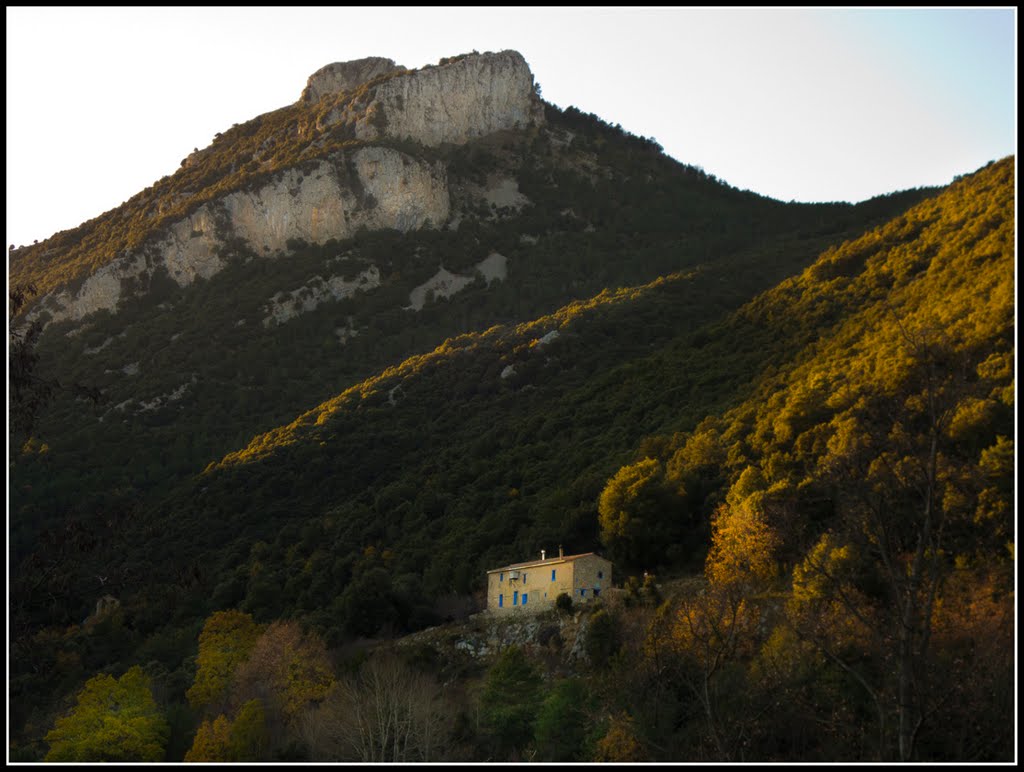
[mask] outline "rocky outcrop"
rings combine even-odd
[[[335,63],[327,65],[311,75],[301,96],[301,101],[308,103],[316,102],[325,95],[351,91],[377,77],[397,71],[406,70],[391,59],[380,57],[369,57],[352,61]]]
[[[262,321],[264,328],[284,323],[304,313],[312,311],[324,302],[352,297],[357,291],[367,292],[380,286],[380,272],[376,265],[372,265],[358,274],[354,280],[347,282],[343,276],[331,276],[326,279],[317,276],[310,280],[309,284],[289,292],[278,292],[268,303],[265,308],[269,313]],[[356,332],[350,323],[347,328],[342,328],[344,335],[339,331],[338,336],[343,340],[354,336]]]
[[[205,203],[184,218],[164,228],[146,248],[122,254],[86,278],[77,290],[65,287],[41,299],[29,318],[48,312],[52,321],[77,320],[100,310],[116,311],[126,287],[146,287],[154,273],[164,270],[180,287],[216,274],[226,266],[225,245],[242,241],[258,255],[277,256],[285,254],[292,239],[315,243],[350,237],[360,228],[409,230],[441,226],[449,219],[451,204],[444,163],[428,162],[389,147],[369,144],[322,158],[313,169],[290,168],[279,172],[274,180],[257,189],[239,190]],[[405,70],[390,59],[376,57],[328,65],[311,76],[301,99],[308,103],[355,91],[352,99],[338,98],[338,106],[321,116],[318,125],[325,130],[338,123],[349,125],[353,137],[366,143],[391,139],[412,140],[426,146],[465,142],[503,130],[521,129],[543,123],[543,106],[535,91],[532,73],[522,56],[513,50],[497,53],[469,54],[414,71]],[[488,202],[515,210],[526,202],[514,180],[503,180]],[[503,275],[504,265],[487,265],[487,282]]]
[[[526,62],[517,51],[504,51],[499,53],[469,54],[442,65],[427,67],[391,78],[375,86],[367,102],[349,103],[330,112],[322,119],[320,127],[324,129],[339,123],[352,124],[356,138],[367,141],[389,138],[413,140],[427,146],[438,146],[445,143],[460,144],[501,130],[520,129],[543,123],[543,107],[535,92],[533,76]]]
[[[580,610],[573,614],[565,614],[552,611],[537,614],[497,617],[484,613],[474,615],[464,622],[435,627],[400,638],[396,642],[398,648],[424,645],[434,647],[441,656],[491,661],[505,649],[515,646],[537,655],[546,652],[557,657],[566,666],[572,668],[587,661],[586,641],[589,624],[589,612]]]
[[[419,311],[423,309],[428,300],[432,298],[449,298],[469,285],[474,281],[474,277],[455,274],[442,267],[425,283],[414,288],[410,294],[410,304],[406,309]]]
[[[434,276],[412,290],[410,294],[410,304],[405,310],[421,311],[431,298],[449,298],[471,285],[476,279],[475,275],[463,275],[452,273],[442,266]],[[480,274],[489,286],[494,281],[503,281],[507,275],[507,257],[493,251],[489,256],[475,266],[474,274]]]
[[[180,287],[220,272],[226,263],[221,249],[230,238],[242,239],[259,255],[276,256],[286,252],[288,240],[299,239],[314,243],[350,237],[362,226],[372,230],[393,229],[405,232],[424,227],[438,227],[448,219],[450,205],[445,167],[422,161],[390,148],[369,146],[348,154],[341,152],[321,161],[311,172],[293,168],[282,173],[277,180],[255,191],[238,191],[200,207],[188,217],[172,225],[161,240],[145,254],[134,254],[119,258],[90,276],[76,294],[66,290],[50,295],[39,307],[50,312],[52,320],[79,319],[100,309],[116,310],[121,298],[124,280],[151,275],[162,267]]]
[[[39,306],[27,315],[29,321],[35,319],[41,311],[49,311],[54,322],[69,318],[77,320],[96,311],[116,309],[120,300],[124,281],[134,279],[150,271],[145,255],[136,254],[120,258],[102,267],[86,279],[76,294],[66,287],[42,298]]]

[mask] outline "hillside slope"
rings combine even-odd
[[[293,237],[287,256],[268,259],[236,242],[217,273],[182,286],[160,269],[137,292],[126,289],[116,308],[49,323],[37,347],[40,375],[63,383],[82,383],[102,393],[96,406],[61,393],[37,423],[31,444],[16,436],[12,529],[14,553],[20,560],[41,530],[137,509],[238,446],[354,384],[415,354],[431,351],[451,336],[536,318],[605,289],[646,283],[664,274],[703,266],[736,265],[729,280],[712,283],[698,300],[692,322],[707,321],[804,266],[839,233],[852,233],[899,211],[926,191],[913,191],[857,205],[786,205],[736,190],[663,156],[654,144],[631,137],[579,112],[549,109],[542,132],[503,132],[450,149],[444,160],[452,216],[443,229],[369,231],[317,244]]]
[[[469,55],[411,74],[381,60],[351,70],[373,79],[354,85],[342,67],[315,75],[299,103],[233,128],[172,176],[98,220],[12,255],[12,277],[51,295],[34,310],[49,322],[37,346],[41,376],[98,390],[98,405],[59,391],[26,438],[12,435],[9,504],[12,734],[39,739],[60,707],[92,674],[139,662],[155,672],[168,703],[178,705],[194,675],[195,635],[211,611],[239,608],[263,622],[301,618],[335,647],[359,637],[418,630],[471,603],[487,569],[558,543],[609,552],[625,574],[645,568],[692,574],[719,555],[724,511],[746,512],[770,536],[769,562],[788,581],[838,533],[868,555],[874,535],[851,527],[864,514],[917,512],[922,468],[927,512],[942,512],[944,541],[924,544],[915,517],[893,514],[891,538],[901,561],[919,547],[928,566],[1000,564],[1013,537],[1013,157],[992,164],[940,191],[907,191],[855,205],[787,205],[736,189],[664,156],[654,141],[632,137],[594,117],[540,103],[515,56]],[[217,226],[216,201],[267,202],[270,188],[313,185],[326,158],[349,217],[333,232],[239,230],[255,210],[228,207],[231,227],[210,235],[193,219],[202,207]],[[511,87],[495,115],[475,113],[448,138],[415,134],[427,107],[450,94],[443,83],[461,68],[481,67]],[[188,282],[173,274],[174,259],[197,252]],[[110,596],[118,612],[98,622],[94,610]],[[865,579],[858,592],[882,592]]]
[[[357,578],[352,569],[367,546],[394,554],[391,576],[421,575],[424,599],[473,589],[486,566],[534,551],[535,544],[561,539],[588,548],[598,546],[597,498],[605,483],[644,436],[692,430],[703,417],[736,404],[776,405],[778,370],[815,353],[836,326],[862,336],[861,320],[904,298],[929,299],[927,282],[961,282],[958,263],[942,263],[945,254],[980,255],[979,260],[1005,260],[1006,201],[988,202],[988,187],[1005,196],[1007,160],[954,186],[888,225],[825,253],[807,272],[730,314],[708,321],[706,297],[738,269],[728,260],[630,290],[608,292],[527,324],[498,326],[484,333],[466,333],[357,385],[289,424],[230,454],[153,511],[126,524],[119,580],[132,586],[140,575],[169,581],[193,568],[215,604],[240,604],[270,617],[293,605],[338,623],[333,607]],[[710,500],[686,502],[693,531],[666,560],[700,560],[706,545]],[[968,221],[990,238],[964,251],[937,250]],[[258,552],[262,576],[248,569]],[[990,302],[1006,304],[1006,293],[992,293]],[[144,606],[164,607],[152,597]],[[764,257],[755,249],[743,258]]]

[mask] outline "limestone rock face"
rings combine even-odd
[[[460,144],[501,130],[520,129],[543,123],[543,107],[534,90],[533,75],[522,55],[513,50],[498,53],[470,54],[445,64],[408,72],[377,85],[367,103],[335,109],[323,119],[321,129],[340,123],[352,124],[357,140],[372,141],[387,138],[414,140],[430,147],[447,143]]]
[[[86,279],[79,291],[73,295],[66,287],[44,298],[40,306],[52,312],[54,322],[69,318],[76,320],[96,311],[115,309],[120,299],[122,290],[122,280],[133,279],[148,272],[147,261],[143,255],[131,255],[116,260],[102,267]],[[33,319],[38,312],[28,314],[29,320]]]
[[[277,256],[286,252],[289,239],[314,243],[347,238],[364,226],[370,230],[396,229],[404,232],[424,227],[441,227],[448,221],[451,205],[444,162],[430,162],[372,142],[409,139],[426,146],[463,143],[503,130],[521,129],[543,123],[543,104],[536,93],[530,67],[517,51],[496,53],[469,54],[411,72],[389,59],[376,57],[328,65],[311,76],[301,99],[308,103],[353,90],[382,75],[394,74],[318,117],[321,131],[342,123],[355,139],[369,144],[320,158],[315,168],[288,168],[258,189],[237,190],[203,204],[182,219],[164,228],[147,247],[120,255],[85,279],[77,291],[66,287],[43,297],[29,317],[48,311],[52,321],[76,320],[100,310],[116,311],[126,287],[145,287],[154,273],[163,269],[181,286],[215,275],[226,266],[222,247],[234,240],[243,240],[258,256]],[[513,182],[499,191],[513,209],[525,202]]]
[[[357,291],[365,292],[379,287],[381,282],[379,268],[373,264],[359,273],[353,281],[347,281],[341,276],[331,276],[325,279],[319,276],[313,277],[309,284],[289,292],[278,292],[264,307],[269,313],[262,321],[264,328],[287,322],[303,313],[313,310],[323,302],[329,299],[337,300],[354,296]],[[351,327],[351,319],[348,327],[337,333],[342,340],[355,336],[356,332]]]
[[[133,254],[117,259],[90,276],[75,295],[65,290],[47,297],[40,307],[50,311],[52,320],[79,319],[100,309],[116,310],[122,296],[122,280],[151,274],[162,265],[180,286],[187,286],[198,278],[209,278],[224,268],[225,261],[218,252],[229,238],[243,238],[258,255],[275,256],[286,251],[288,239],[301,239],[311,243],[350,237],[362,226],[372,230],[395,229],[403,232],[424,227],[439,227],[448,219],[450,204],[445,166],[425,162],[390,148],[372,146],[324,158],[311,173],[289,168],[275,181],[255,191],[237,191],[205,205],[168,228],[164,239],[147,254]]]
[[[315,102],[325,95],[349,91],[377,77],[392,72],[405,69],[390,59],[381,57],[370,57],[362,59],[329,64],[311,75],[301,97],[301,101],[309,103]]]

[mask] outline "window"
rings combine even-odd
[[[600,589],[598,588],[594,588],[593,593],[595,597],[598,597],[600,593]]]
[[[518,591],[514,591],[513,594],[513,606],[519,605],[518,604],[518,595],[519,595]]]
[[[584,597],[585,595],[585,590],[584,588],[580,588],[579,592],[581,597]]]
[[[503,607],[503,595],[499,593],[498,598],[498,606],[499,608]]]
[[[554,569],[552,569],[551,574],[551,581],[555,581],[556,579],[556,570]]]
[[[503,582],[504,580],[504,573],[502,572],[500,573],[499,574],[499,582]]]
[[[597,573],[597,578],[599,579],[603,579],[603,571],[600,571],[600,569]]]
[[[529,594],[525,593],[522,596],[522,605],[526,606],[528,599],[528,595]]]
[[[527,579],[527,574],[524,572],[521,577],[522,579],[523,584],[525,584]]]

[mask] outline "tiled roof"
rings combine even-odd
[[[490,570],[486,573],[491,573],[521,568],[537,566],[570,561],[580,558],[593,555],[600,557],[597,553],[590,552],[573,555],[568,555],[561,557],[556,556],[542,560],[538,559],[514,564],[510,564],[506,566]]]

